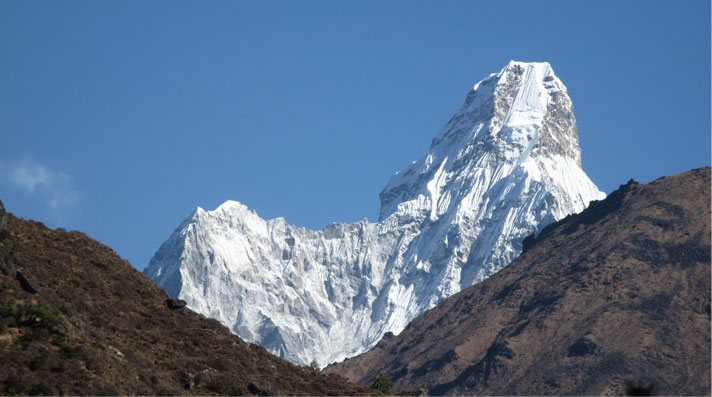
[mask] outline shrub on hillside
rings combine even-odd
[[[390,395],[392,392],[393,382],[383,373],[379,373],[376,377],[371,387],[371,388],[376,390],[378,392],[383,395]]]

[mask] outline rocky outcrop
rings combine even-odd
[[[35,294],[39,292],[39,290],[22,272],[18,271],[11,254],[3,243],[0,241],[0,274],[16,279],[24,290],[30,293]],[[6,232],[8,215],[1,200],[0,203],[0,236],[7,237],[7,230]]]
[[[258,396],[273,396],[273,394],[268,391],[264,390],[254,383],[250,383],[248,386],[248,391],[252,394]]]
[[[18,271],[16,273],[16,278],[23,290],[30,293],[35,294],[39,292],[39,290],[22,272]]]
[[[1,200],[0,201],[0,231],[5,230],[7,225],[7,213]]]
[[[182,387],[187,390],[192,390],[195,385],[195,381],[194,377],[190,374],[184,371],[180,373],[180,382]]]
[[[11,255],[10,254],[4,244],[0,242],[0,274],[12,278],[16,277],[17,270]]]
[[[16,277],[16,267],[12,258],[12,257],[7,249],[4,244],[0,240],[0,275],[7,276],[12,278]],[[0,236],[5,236],[7,232],[6,233],[7,221],[7,213],[1,200],[0,202]]]
[[[176,299],[172,299],[172,298],[166,300],[166,305],[167,305],[169,309],[175,310],[184,308],[186,306],[186,302],[184,300]]]

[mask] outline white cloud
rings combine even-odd
[[[5,167],[6,177],[9,182],[32,195],[37,194],[43,197],[47,200],[47,204],[52,210],[56,210],[74,205],[79,200],[79,195],[72,185],[72,180],[70,176],[64,172],[52,171],[44,165],[30,159],[25,159],[18,163]]]

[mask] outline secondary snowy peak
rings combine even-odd
[[[375,345],[386,332],[398,333],[414,318],[447,297],[490,276],[513,260],[521,251],[522,238],[556,220],[584,209],[590,201],[604,197],[581,169],[577,130],[571,102],[564,86],[547,63],[513,62],[476,84],[461,107],[434,139],[427,154],[393,176],[380,194],[381,207],[379,223],[332,224],[317,232],[287,224],[283,218],[265,220],[242,204],[230,200],[212,212],[199,209],[185,219],[154,256],[145,272],[172,295],[186,300],[192,309],[221,321],[242,337],[261,344],[272,352],[297,363],[306,364],[314,360],[323,365],[359,354]]]

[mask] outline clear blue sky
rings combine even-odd
[[[110,246],[140,270],[183,218],[197,206],[212,210],[227,199],[239,200],[266,218],[283,216],[292,224],[318,229],[333,221],[377,220],[378,194],[392,173],[426,153],[430,141],[461,104],[472,85],[490,73],[499,71],[509,60],[549,61],[570,92],[578,122],[584,169],[601,190],[609,192],[632,177],[642,182],[710,164],[710,1],[378,1],[356,2],[312,1],[0,1],[0,198],[15,215],[45,222],[49,226],[82,231]]]

